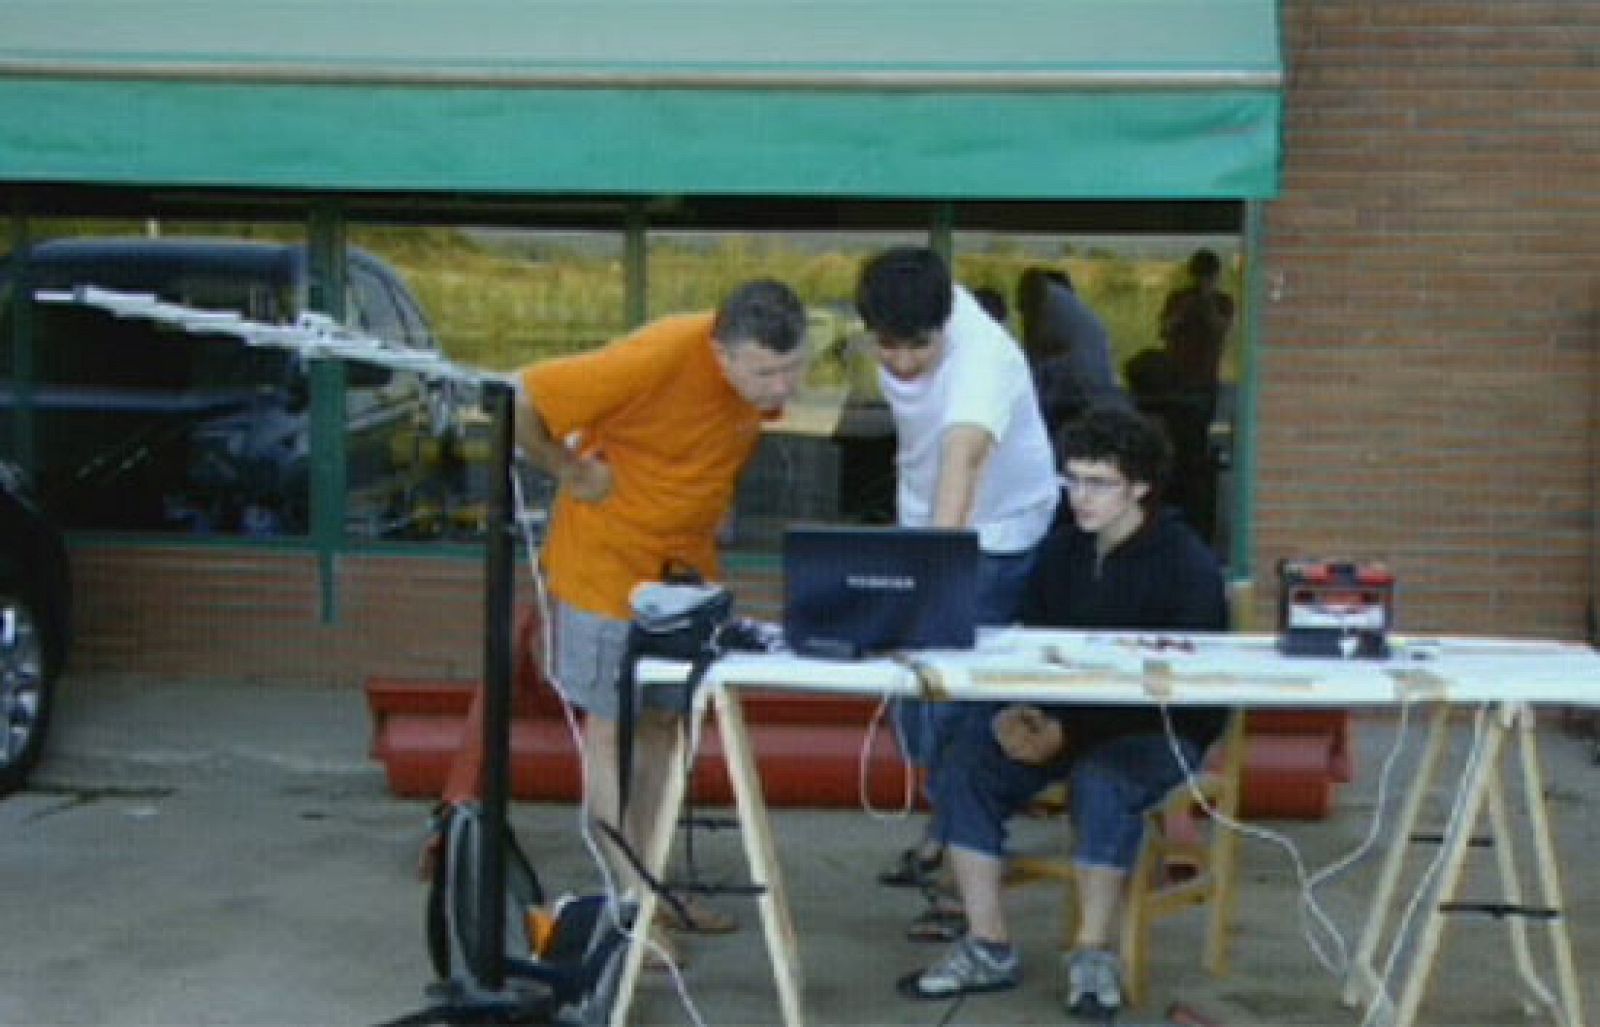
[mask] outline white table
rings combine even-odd
[[[983,632],[974,652],[925,651],[898,658],[843,662],[774,655],[729,655],[714,665],[698,695],[686,744],[697,750],[707,708],[715,709],[753,885],[785,1023],[802,1023],[801,980],[793,925],[738,692],[748,688],[830,694],[922,697],[927,699],[1308,708],[1395,707],[1421,702],[1433,709],[1424,754],[1394,830],[1344,990],[1346,1004],[1366,1003],[1372,1018],[1407,1026],[1415,1020],[1459,884],[1465,853],[1487,802],[1503,891],[1499,911],[1507,922],[1516,965],[1529,997],[1570,1027],[1583,1024],[1576,972],[1563,911],[1557,856],[1543,804],[1543,786],[1532,713],[1533,704],[1600,705],[1600,654],[1586,646],[1534,640],[1461,638],[1395,638],[1391,657],[1382,661],[1285,657],[1271,635],[1083,632],[1017,628]],[[1445,830],[1432,897],[1392,1005],[1372,964],[1396,903],[1396,889],[1426,792],[1437,773],[1451,711],[1465,707],[1488,707],[1487,725],[1464,768],[1460,794]],[[1524,907],[1498,769],[1502,748],[1508,737],[1520,754],[1524,799],[1532,828],[1541,908]],[[647,853],[648,866],[658,875],[666,862],[687,781],[675,774]],[[1527,915],[1544,920],[1556,966],[1556,995],[1538,981],[1527,944]],[[612,1022],[625,1023],[644,948],[634,945],[626,962]],[[682,680],[682,665],[645,660],[639,674],[649,684]],[[640,923],[654,916],[655,895],[641,897]]]

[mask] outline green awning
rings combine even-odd
[[[1276,0],[458,0],[229,0],[6,0],[0,7],[0,182],[512,194],[766,195],[976,199],[1241,199],[1274,196],[1280,179],[1281,63]]]

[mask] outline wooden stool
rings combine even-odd
[[[1124,899],[1119,946],[1124,969],[1124,987],[1130,1004],[1138,1004],[1147,989],[1150,928],[1159,920],[1197,905],[1210,904],[1202,966],[1216,976],[1227,971],[1227,929],[1231,918],[1237,862],[1237,832],[1217,823],[1201,827],[1203,834],[1195,838],[1176,837],[1169,830],[1168,818],[1188,815],[1195,801],[1188,785],[1184,783],[1146,813],[1146,829]],[[1234,710],[1195,783],[1211,807],[1228,819],[1237,819],[1245,754],[1245,711]],[[1076,936],[1077,912],[1073,889],[1074,878],[1071,858],[1058,856],[1018,856],[1008,860],[1007,883],[1013,886],[1040,880],[1062,881],[1067,885],[1062,906],[1062,948],[1070,949]],[[1195,872],[1181,880],[1169,879],[1168,869],[1176,864],[1192,866]]]

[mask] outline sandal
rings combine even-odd
[[[906,929],[906,939],[917,942],[950,943],[966,934],[967,920],[963,910],[958,907],[932,905],[914,918]]]
[[[921,846],[913,846],[901,852],[892,866],[880,874],[878,879],[881,884],[893,887],[925,887],[931,885],[943,862],[944,849],[941,845],[930,855],[924,855]]]
[[[656,911],[656,922],[669,930],[684,933],[707,935],[720,935],[738,931],[738,922],[731,916],[709,907],[695,896],[680,893],[676,895],[677,905],[665,901],[658,903]]]

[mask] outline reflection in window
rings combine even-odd
[[[1112,370],[1135,404],[1163,425],[1175,448],[1175,464],[1165,496],[1224,557],[1229,536],[1231,452],[1240,335],[1236,324],[1220,325],[1220,362],[1217,376],[1204,391],[1183,382],[1177,371],[1166,313],[1174,294],[1191,287],[1187,263],[1198,248],[1211,249],[1221,256],[1220,290],[1236,298],[1240,295],[1237,237],[1103,235],[1075,237],[965,231],[955,234],[956,277],[973,290],[988,289],[1004,304],[1007,324],[1036,364],[1056,354],[1038,351],[1040,339],[1053,344],[1084,330],[1082,320],[1070,319],[1056,332],[1031,328],[1017,288],[1024,270],[1031,268],[1065,276],[1078,302],[1104,330]],[[1092,394],[1036,369],[1048,419],[1064,420]]]
[[[50,304],[34,307],[33,397],[36,472],[41,502],[64,527],[215,532],[261,530],[304,531],[305,478],[296,465],[304,459],[290,356],[247,348],[231,337],[192,333],[135,318],[121,318],[87,307]],[[15,396],[15,383],[3,381],[0,390]]]
[[[67,526],[295,536],[308,532],[311,390],[303,362],[287,354],[248,350],[227,338],[194,336],[89,311],[41,308],[36,320],[33,461],[45,500]],[[852,305],[860,261],[887,245],[925,243],[922,231],[671,232],[646,235],[646,317],[711,308],[739,281],[766,275],[790,283],[807,303],[815,358],[804,390],[782,422],[771,426],[740,488],[730,539],[736,546],[771,547],[781,526],[795,519],[883,524],[894,519],[893,432]],[[621,229],[590,231],[350,225],[346,315],[353,327],[399,344],[438,350],[461,364],[499,372],[604,344],[628,331],[624,235]],[[346,527],[352,539],[473,540],[483,531],[490,427],[477,407],[456,401],[456,390],[405,372],[351,363],[345,370]],[[266,321],[293,320],[307,296],[304,230],[296,224],[161,223],[159,239],[139,239],[152,225],[37,220],[28,226],[43,255],[55,237],[89,234],[114,238],[102,254],[39,263],[40,284],[62,288],[85,281]],[[969,287],[992,289],[1014,333],[1022,331],[1015,292],[1022,269],[1035,264],[1067,272],[1078,294],[1108,328],[1112,365],[1130,387],[1159,386],[1160,310],[1192,250],[1205,245],[1221,255],[1223,290],[1240,297],[1238,240],[1230,237],[1034,236],[961,230],[953,236],[955,276]],[[1227,475],[1239,338],[1237,325],[1221,353],[1220,382],[1205,435],[1202,461],[1209,484]],[[0,371],[1,457],[28,459],[16,450],[14,371]],[[1200,503],[1215,510],[1214,541],[1228,538],[1227,486]],[[534,504],[548,502],[548,482],[529,479]]]
[[[351,297],[363,307],[364,329],[377,335],[376,318],[393,318],[393,331],[437,349],[457,364],[494,371],[508,371],[543,358],[592,349],[626,332],[622,234],[618,231],[532,231],[462,227],[351,227],[350,240],[384,259],[396,274],[384,280],[391,301],[381,313],[376,282],[363,286],[352,264]],[[491,426],[478,405],[462,401],[460,391],[439,383],[418,383],[401,374],[382,382],[367,374],[358,386],[352,367],[347,395],[348,528],[353,535],[410,540],[472,541],[483,538],[487,504]],[[523,494],[536,516],[546,513],[554,489],[541,474],[525,475]],[[419,404],[421,414],[409,424],[399,414]],[[406,390],[421,384],[420,399]]]

